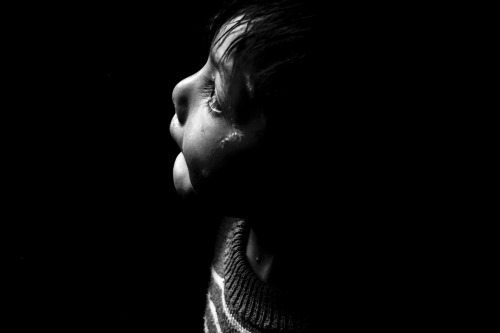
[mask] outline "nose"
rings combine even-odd
[[[174,88],[172,93],[172,97],[173,103],[175,107],[175,112],[178,119],[180,125],[184,125],[188,118],[189,112],[190,101],[194,83],[194,75],[184,79],[177,84]]]

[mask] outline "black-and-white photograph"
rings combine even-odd
[[[296,0],[209,0],[193,2],[71,4],[67,5],[27,4],[6,8],[2,44],[4,95],[2,110],[2,235],[6,256],[4,292],[0,331],[14,331],[203,332],[337,332],[375,330],[404,332],[429,330],[433,321],[451,319],[449,303],[458,304],[448,272],[455,263],[450,240],[448,193],[455,189],[445,160],[451,151],[441,140],[445,108],[441,102],[447,63],[438,30],[431,29],[431,10],[379,4],[354,4]]]

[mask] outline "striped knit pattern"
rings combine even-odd
[[[306,318],[293,308],[289,298],[285,298],[285,294],[263,282],[255,275],[248,262],[245,255],[246,240],[250,229],[243,220],[233,220],[227,219],[223,223],[218,237],[207,299],[207,304],[205,314],[205,332],[214,333],[229,332],[246,333],[269,332],[307,332],[307,323]]]

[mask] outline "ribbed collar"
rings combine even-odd
[[[243,219],[236,222],[228,236],[226,247],[224,254],[225,272],[224,271],[225,281],[225,299],[232,313],[255,328],[267,330],[302,332],[307,328],[307,322],[304,316],[299,313],[291,306],[290,295],[286,295],[283,291],[272,287],[259,279],[253,271],[246,257],[245,252],[249,231],[248,225]]]

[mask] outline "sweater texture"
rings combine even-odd
[[[246,257],[245,252],[249,231],[248,225],[244,220],[224,219],[221,224],[220,229],[217,235],[213,262],[211,268],[211,274],[204,319],[205,331],[210,333],[231,332],[245,333],[268,332],[307,332],[308,326],[307,318],[293,302],[293,296],[260,280],[253,271]]]

